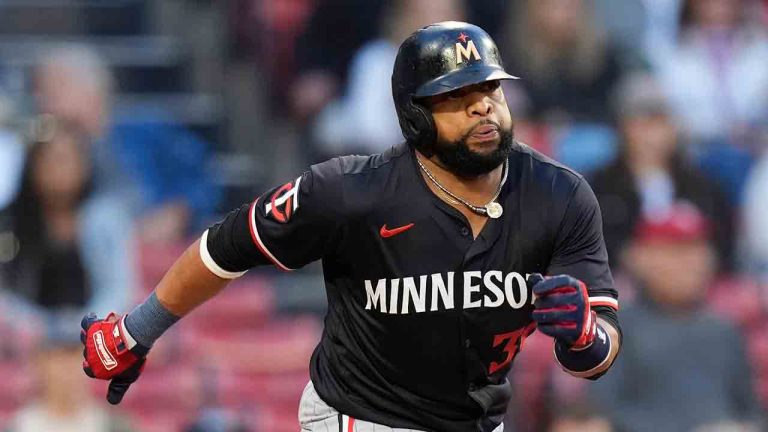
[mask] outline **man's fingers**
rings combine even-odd
[[[575,323],[571,322],[559,321],[560,322],[538,323],[537,330],[549,336],[556,338],[561,338],[569,339],[568,334],[572,334],[573,330],[577,327]],[[572,339],[568,341],[572,343]]]
[[[538,331],[551,337],[555,337],[559,335],[559,333],[554,325],[555,324],[547,323],[538,323],[537,325],[537,329]]]
[[[114,405],[119,404],[131,384],[137,380],[143,369],[145,364],[145,359],[142,358],[119,376],[111,381],[108,389],[107,400]]]
[[[83,361],[82,367],[85,374],[91,378],[96,378],[95,375],[89,365],[87,361]]]
[[[110,383],[108,387],[107,400],[111,405],[116,405],[120,403],[131,384],[131,382],[127,382],[122,380],[117,379],[113,379]]]
[[[581,298],[579,294],[573,290],[561,293],[554,293],[550,295],[536,298],[534,302],[535,310],[544,310],[553,309],[565,311],[571,311],[575,309],[580,302]]]
[[[560,275],[558,276],[550,277],[535,285],[532,288],[533,293],[538,297],[544,296],[558,292],[562,289],[562,291],[572,291],[577,289],[578,281],[570,276],[564,275]]]
[[[535,273],[528,275],[527,280],[527,282],[526,280],[528,286],[532,287],[536,285],[545,279],[540,273]]]
[[[92,312],[87,314],[86,314],[81,321],[81,328],[87,332],[91,325],[99,320],[96,314]]]

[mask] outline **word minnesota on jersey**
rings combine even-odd
[[[534,300],[527,286],[526,276],[516,272],[504,274],[500,271],[466,271],[457,275],[452,272],[391,279],[364,280],[367,299],[365,309],[390,314],[410,314],[455,309],[454,289],[456,279],[460,279],[463,287],[460,308],[467,309],[484,307],[495,308],[507,305],[514,309],[520,309]]]

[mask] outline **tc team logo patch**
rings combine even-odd
[[[292,215],[299,207],[298,193],[300,185],[301,177],[299,177],[293,182],[288,182],[276,190],[272,195],[269,202],[265,204],[265,212],[273,217],[277,221],[281,223],[286,223],[290,219]]]
[[[111,370],[118,366],[117,362],[114,358],[109,352],[105,345],[105,342],[103,332],[100,330],[93,334],[94,344],[95,342],[96,351],[102,363],[106,370]]]
[[[480,55],[473,41],[468,39],[469,36],[462,32],[458,37],[460,41],[455,43],[456,59],[457,65],[462,63],[466,57],[467,62],[472,59],[477,60],[481,60]]]

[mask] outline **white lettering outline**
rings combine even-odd
[[[102,330],[98,330],[93,334],[93,338],[97,353],[102,363],[106,370],[111,370],[117,367],[118,363],[111,354],[108,350],[105,345],[105,341],[104,336]]]

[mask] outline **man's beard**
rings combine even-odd
[[[474,127],[458,140],[448,141],[438,139],[432,147],[432,152],[446,168],[458,177],[467,178],[474,178],[490,172],[502,164],[511,152],[514,139],[514,134],[512,126],[509,130],[504,130],[494,122],[485,121]],[[467,141],[477,127],[483,124],[492,124],[496,126],[500,137],[498,147],[490,153],[482,154],[471,150]]]

